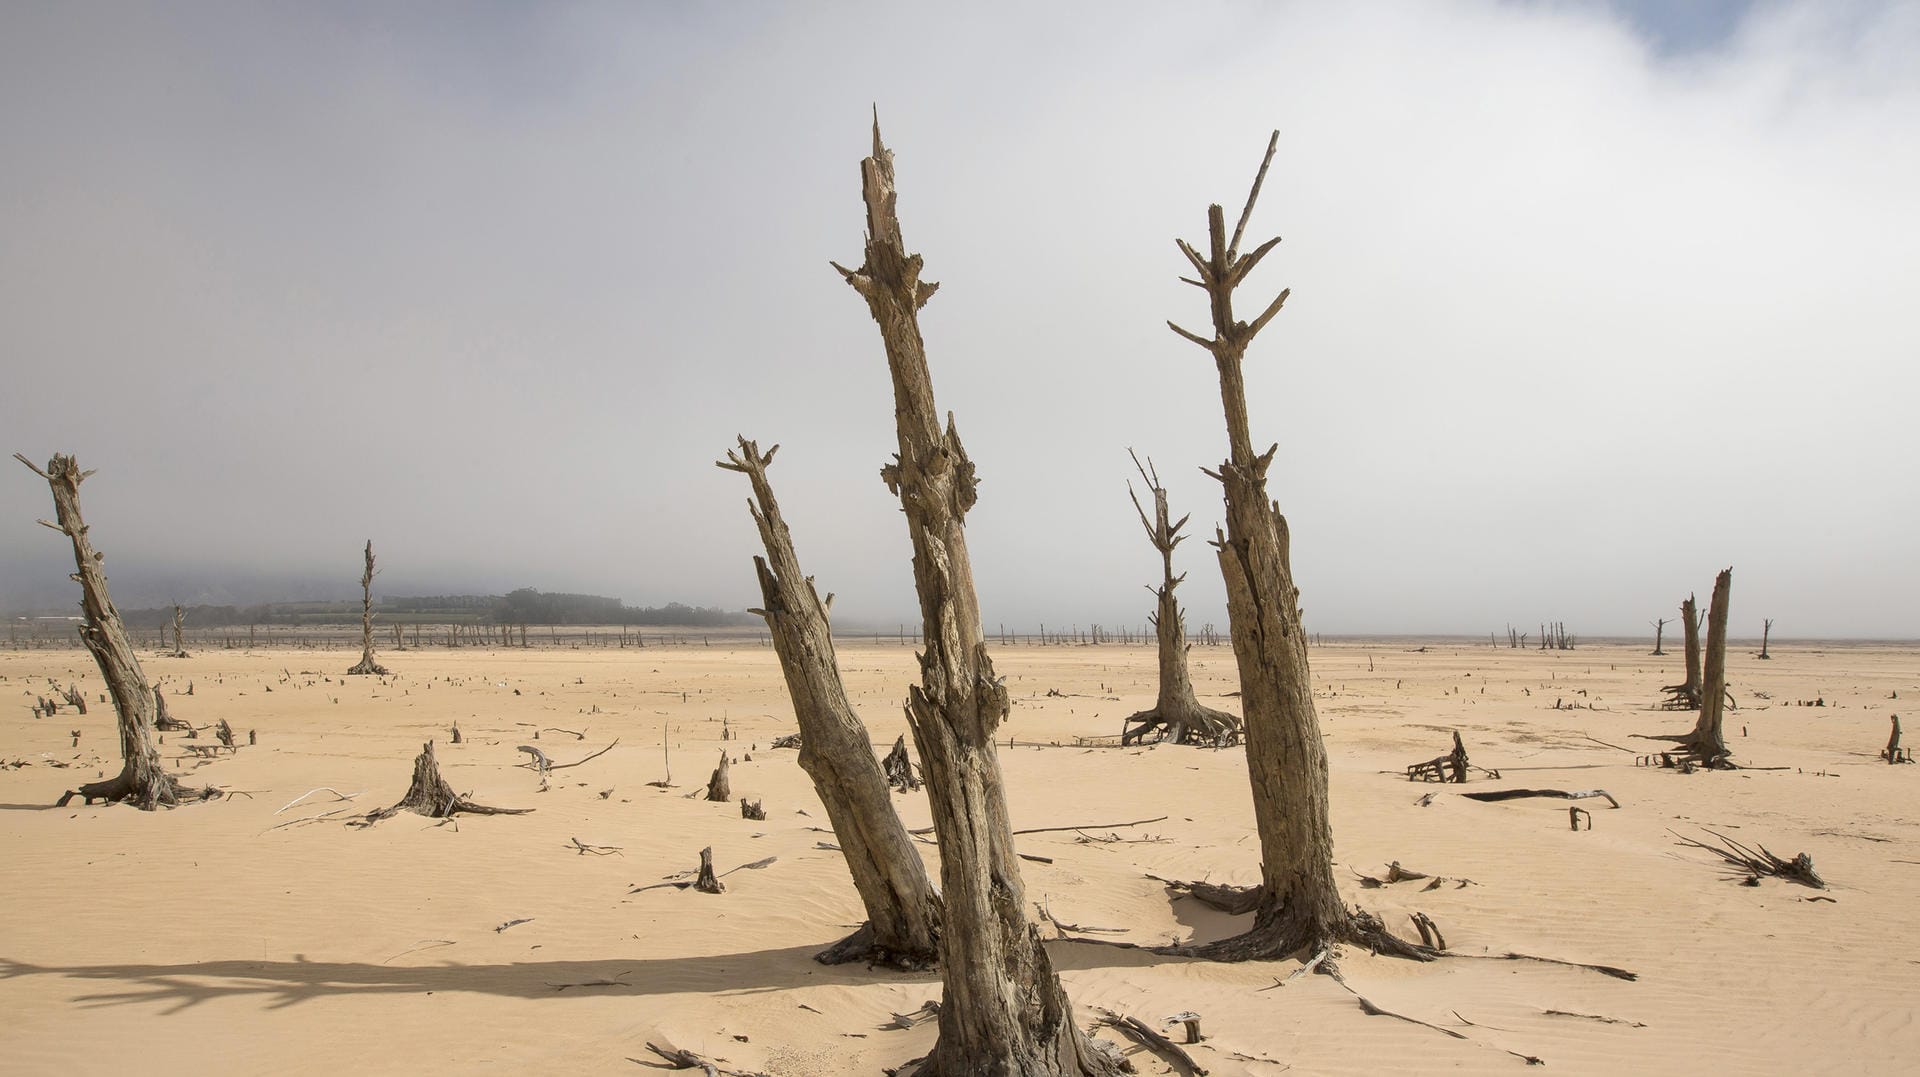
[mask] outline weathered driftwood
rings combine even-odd
[[[758,612],[766,621],[801,731],[775,740],[772,747],[797,747],[801,767],[812,778],[867,914],[867,922],[856,933],[815,956],[825,964],[864,961],[908,969],[930,967],[937,958],[940,905],[924,864],[892,805],[887,786],[913,778],[902,736],[884,764],[875,761],[868,732],[852,706],[839,672],[830,626],[831,593],[822,600],[811,577],[804,575],[789,530],[766,473],[779,446],[762,453],[754,441],[738,438],[738,448],[717,466],[746,475],[752,487],[748,505],[767,556],[753,559],[763,602]]]
[[[803,744],[802,733],[795,733],[775,737],[768,746],[773,749],[800,749]]]
[[[1409,781],[1417,780],[1462,783],[1466,781],[1469,768],[1468,757],[1458,730],[1453,732],[1453,749],[1449,754],[1427,761],[1408,765],[1406,769]]]
[[[1701,706],[1702,692],[1701,648],[1699,628],[1700,620],[1695,596],[1691,594],[1681,605],[1684,638],[1686,679],[1681,684],[1666,686],[1663,690],[1668,696],[1664,704],[1667,710],[1696,710]]]
[[[864,261],[857,270],[834,266],[866,302],[883,338],[894,391],[898,453],[882,470],[883,482],[899,497],[910,535],[925,647],[920,657],[921,683],[911,687],[906,710],[928,789],[931,813],[940,838],[944,915],[940,949],[945,992],[936,1044],[914,1071],[921,1077],[966,1074],[1110,1074],[1123,1068],[1117,1054],[1092,1042],[1073,1022],[1072,1009],[1027,911],[993,736],[1008,710],[1007,692],[988,657],[964,530],[964,517],[977,497],[977,479],[951,416],[941,425],[916,314],[937,288],[921,278],[922,259],[906,251],[896,210],[893,157],[882,143],[876,118],[872,154],[860,163],[867,229]]]
[[[435,756],[433,742],[428,741],[416,758],[410,786],[405,796],[392,806],[377,810],[360,819],[352,820],[349,825],[366,827],[406,811],[432,818],[449,818],[457,814],[491,815],[500,814],[526,814],[534,809],[497,808],[477,803],[455,792],[440,773]]]
[[[1179,881],[1148,875],[1147,877],[1163,883],[1171,891],[1177,895],[1189,896],[1212,908],[1235,915],[1242,915],[1256,910],[1260,905],[1263,892],[1261,886],[1239,886],[1199,881]]]
[[[1165,1059],[1175,1072],[1192,1077],[1205,1077],[1209,1071],[1198,1063],[1188,1052],[1155,1029],[1136,1018],[1101,1008],[1102,1021]],[[1197,1015],[1190,1025],[1190,1029],[1197,1029],[1198,1021]],[[1197,1037],[1188,1042],[1198,1042]]]
[[[82,640],[99,667],[115,705],[123,768],[116,777],[84,784],[60,797],[62,807],[77,795],[90,805],[95,799],[106,803],[127,802],[145,810],[178,804],[183,798],[207,799],[218,792],[210,789],[192,794],[163,769],[154,733],[157,703],[124,626],[108,594],[102,554],[93,549],[78,501],[79,486],[93,471],[82,471],[73,457],[55,454],[44,470],[16,452],[16,458],[49,483],[58,522],[39,521],[69,538],[77,566],[74,578],[81,584],[83,620],[78,629]]]
[[[215,729],[216,736],[221,745],[231,750],[238,750],[234,732],[225,718],[221,718],[217,723]]]
[[[749,800],[744,797],[740,799],[741,814],[744,819],[753,820],[766,820],[766,814],[762,800]]]
[[[1290,562],[1289,525],[1267,493],[1267,475],[1278,446],[1256,455],[1249,430],[1243,362],[1249,343],[1279,313],[1289,293],[1283,289],[1250,324],[1234,317],[1234,291],[1280,241],[1276,236],[1243,256],[1238,247],[1278,141],[1275,131],[1231,239],[1219,204],[1208,208],[1208,250],[1204,255],[1182,240],[1177,243],[1197,277],[1183,278],[1208,296],[1213,332],[1209,339],[1168,322],[1175,333],[1207,350],[1216,362],[1230,453],[1213,477],[1222,482],[1228,526],[1215,542],[1226,587],[1232,639],[1240,676],[1247,757],[1262,863],[1263,893],[1253,926],[1246,934],[1182,951],[1223,960],[1269,959],[1349,941],[1382,953],[1428,960],[1431,951],[1393,936],[1374,917],[1346,908],[1334,877],[1326,752],[1316,715],[1299,596]]]
[[[742,1071],[725,1068],[690,1051],[674,1048],[665,1048],[649,1042],[645,1045],[649,1051],[670,1063],[672,1069],[700,1069],[706,1077],[770,1077],[761,1071]],[[629,1059],[636,1062],[641,1060]],[[652,1065],[659,1068],[657,1063]]]
[[[1173,551],[1187,536],[1179,534],[1190,516],[1171,523],[1167,492],[1150,462],[1145,466],[1128,450],[1150,492],[1155,507],[1151,519],[1129,483],[1129,493],[1151,544],[1161,555],[1164,576],[1158,589],[1150,588],[1156,596],[1156,610],[1149,619],[1156,629],[1159,676],[1158,697],[1153,707],[1129,716],[1123,726],[1121,746],[1141,742],[1149,733],[1159,732],[1161,742],[1221,746],[1239,741],[1241,720],[1235,715],[1199,704],[1190,679],[1183,612],[1173,591],[1186,575],[1173,573]]]
[[[705,799],[712,802],[729,802],[732,798],[729,777],[729,760],[726,750],[722,748],[720,754],[718,765],[712,773],[706,790]]]

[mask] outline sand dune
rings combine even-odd
[[[206,651],[185,659],[142,657],[181,718],[257,731],[260,743],[196,768],[170,734],[163,752],[195,781],[247,793],[162,813],[52,803],[117,759],[110,706],[36,720],[27,707],[52,678],[98,697],[100,677],[83,651],[0,652],[0,761],[0,819],[9,870],[0,938],[0,1069],[12,1072],[634,1072],[649,1040],[777,1075],[876,1073],[925,1051],[934,1030],[883,1027],[940,993],[939,977],[816,965],[810,956],[856,925],[862,912],[795,754],[767,747],[793,724],[772,651],[738,639],[724,645],[630,650],[429,650],[386,653],[394,677],[342,679],[342,653]],[[1347,954],[1346,981],[1379,1006],[1462,1035],[1363,1013],[1352,994],[1320,975],[1274,987],[1297,963],[1211,964],[1061,939],[1049,948],[1085,1023],[1103,1007],[1156,1023],[1179,1010],[1200,1012],[1208,1038],[1193,1054],[1215,1074],[1509,1072],[1535,1055],[1559,1073],[1894,1072],[1912,1068],[1920,964],[1904,943],[1920,888],[1919,769],[1877,761],[1897,693],[1920,699],[1914,648],[1775,644],[1772,662],[1731,655],[1729,737],[1739,761],[1773,769],[1690,775],[1633,765],[1637,733],[1682,730],[1691,719],[1649,709],[1679,664],[1624,644],[1550,653],[1443,644],[1341,642],[1312,651],[1332,766],[1336,849],[1349,897],[1410,936],[1412,911],[1432,916],[1459,957],[1425,965]],[[998,647],[1015,703],[1002,753],[1016,827],[1089,826],[1021,837],[1028,895],[1062,923],[1120,930],[1095,937],[1149,945],[1231,935],[1238,924],[1145,877],[1258,880],[1244,756],[1239,750],[1075,748],[1075,737],[1109,736],[1155,692],[1149,647]],[[1608,788],[1624,807],[1592,801],[1593,831],[1570,832],[1565,801],[1469,802],[1457,787],[1406,783],[1404,764],[1444,753],[1458,728],[1476,764],[1502,771],[1465,787]],[[537,811],[446,825],[406,814],[361,831],[341,821],[399,799],[420,744],[431,738],[452,785],[483,803]],[[868,642],[845,645],[841,666],[880,749],[905,729],[898,706],[912,674],[910,649]],[[1674,843],[1708,829],[1815,859],[1831,890],[1733,881],[1709,855]],[[704,845],[728,871],[726,894],[634,889],[694,867]],[[1195,648],[1194,681],[1204,701],[1233,708],[1230,650]],[[764,823],[697,797],[724,746],[736,795],[765,800]],[[516,749],[534,734],[556,763],[619,747],[540,786]],[[1515,952],[1633,969],[1637,983],[1546,963],[1469,959]],[[1448,880],[1361,887],[1393,861]],[[910,827],[929,822],[923,794],[895,797]],[[1165,815],[1165,821],[1124,829],[1096,825]],[[1142,1052],[1143,1073],[1169,1071]]]

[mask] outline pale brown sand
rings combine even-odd
[[[110,707],[36,721],[26,708],[50,676],[99,693],[100,677],[81,651],[0,654],[0,757],[37,764],[0,772],[6,879],[0,930],[0,1070],[19,1073],[634,1072],[649,1039],[779,1074],[877,1073],[925,1050],[933,1027],[888,1032],[882,1024],[940,994],[938,977],[819,966],[809,959],[862,917],[837,854],[816,849],[824,816],[791,752],[766,747],[792,724],[772,652],[747,642],[721,648],[389,652],[394,679],[342,678],[343,653],[207,651],[187,659],[143,658],[181,717],[259,730],[260,744],[190,773],[246,796],[149,815],[126,808],[50,808],[61,791],[115,763]],[[1465,1041],[1362,1011],[1325,976],[1266,991],[1293,963],[1217,965],[1064,941],[1050,948],[1084,1021],[1104,1006],[1152,1021],[1198,1010],[1209,1038],[1195,1053],[1215,1074],[1280,1073],[1279,1059],[1297,1074],[1516,1072],[1535,1054],[1559,1073],[1888,1072],[1911,1070],[1920,1039],[1911,1021],[1920,963],[1911,939],[1920,887],[1920,768],[1879,764],[1889,715],[1920,695],[1920,657],[1913,648],[1779,645],[1770,663],[1733,655],[1730,739],[1740,760],[1795,769],[1681,776],[1580,738],[1581,733],[1646,751],[1629,733],[1684,729],[1691,717],[1650,711],[1658,686],[1678,679],[1678,657],[1648,658],[1644,646],[1587,646],[1570,653],[1385,643],[1320,646],[1312,654],[1331,757],[1340,874],[1379,873],[1389,860],[1473,886],[1350,888],[1349,897],[1410,935],[1409,911],[1427,911],[1459,953],[1524,952],[1635,969],[1637,984],[1550,965],[1452,959],[1427,966],[1350,954],[1343,963],[1351,984],[1382,1006],[1465,1033]],[[1151,702],[1155,663],[1148,647],[996,648],[1016,702],[1002,755],[1017,827],[1171,818],[1115,832],[1137,844],[1091,842],[1072,832],[1026,836],[1021,848],[1055,861],[1022,866],[1030,897],[1067,923],[1128,929],[1116,938],[1149,944],[1231,934],[1231,919],[1169,896],[1143,874],[1253,882],[1256,856],[1242,752],[1167,748],[1100,750],[1028,745],[1117,732],[1122,715]],[[335,807],[323,793],[278,816],[275,810],[316,785],[357,793],[358,812],[398,800],[420,743],[431,737],[452,783],[486,803],[539,810],[439,827],[407,814],[363,832],[329,821],[269,829]],[[1457,727],[1477,764],[1501,768],[1511,785],[1611,789],[1624,809],[1594,803],[1594,832],[1570,833],[1564,801],[1481,804],[1395,776],[1407,762],[1442,754]],[[1748,889],[1668,835],[1706,827],[1816,860],[1835,901],[1775,880]],[[912,672],[910,650],[865,642],[844,648],[841,663],[880,748],[904,729],[898,705]],[[691,799],[717,758],[724,715],[740,733],[734,791],[767,802],[766,822],[743,821],[736,807]],[[538,742],[560,763],[622,740],[542,793],[513,746],[531,740],[525,723],[586,731],[585,741],[549,732]],[[722,870],[772,856],[774,865],[727,876],[727,894],[627,890],[692,866],[706,844]],[[1196,686],[1209,698],[1234,686],[1230,650],[1195,648]],[[895,798],[910,827],[928,823],[923,794]],[[619,856],[580,856],[570,839],[623,847]],[[675,788],[656,790],[666,729]],[[1546,1015],[1548,1008],[1645,1025]],[[469,742],[445,743],[456,719]]]

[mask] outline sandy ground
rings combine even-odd
[[[117,765],[111,707],[36,720],[27,707],[53,677],[98,698],[100,675],[81,651],[0,652],[0,759],[32,764],[0,770],[0,847],[7,864],[0,937],[0,1070],[16,1073],[632,1073],[652,1040],[778,1075],[877,1073],[924,1052],[934,1029],[881,1027],[940,994],[939,977],[817,965],[810,958],[863,915],[794,753],[766,747],[793,724],[773,653],[747,640],[726,645],[584,650],[423,650],[384,654],[394,677],[342,679],[342,653],[207,651],[185,659],[143,657],[181,718],[257,731],[259,744],[195,768],[172,735],[163,751],[195,780],[250,794],[148,815],[125,807],[50,807],[62,791]],[[1558,1073],[1912,1072],[1920,1037],[1912,1023],[1920,966],[1909,933],[1920,919],[1920,770],[1876,760],[1901,697],[1920,700],[1920,652],[1913,647],[1777,645],[1771,662],[1732,655],[1730,734],[1738,759],[1765,770],[1690,775],[1635,766],[1636,733],[1684,730],[1692,718],[1651,710],[1659,685],[1679,679],[1679,659],[1620,644],[1549,653],[1446,644],[1341,642],[1312,653],[1332,766],[1337,856],[1349,898],[1411,936],[1410,912],[1429,913],[1459,955],[1534,954],[1634,969],[1637,983],[1554,965],[1460,958],[1422,965],[1351,953],[1342,961],[1350,983],[1381,1006],[1460,1034],[1366,1014],[1338,984],[1317,975],[1274,987],[1297,963],[1210,964],[1064,940],[1049,945],[1084,1024],[1103,1006],[1150,1022],[1197,1010],[1208,1038],[1194,1054],[1214,1074],[1520,1073],[1535,1055]],[[1258,878],[1243,752],[1185,748],[1083,749],[1073,737],[1111,734],[1154,694],[1152,650],[1113,646],[998,648],[1015,702],[1002,755],[1017,827],[1087,825],[1021,839],[1028,896],[1058,919],[1146,945],[1232,934],[1235,920],[1170,895],[1146,874],[1247,883]],[[1467,787],[1608,788],[1623,808],[1592,801],[1593,831],[1570,832],[1565,801],[1480,803],[1403,779],[1404,764],[1442,754],[1457,728],[1476,762],[1505,775]],[[340,821],[399,799],[421,743],[432,738],[452,784],[485,803],[538,810],[438,826],[411,814],[356,830]],[[912,674],[910,650],[869,642],[843,646],[842,669],[881,750],[905,729],[898,705]],[[1674,843],[1710,828],[1788,856],[1806,850],[1833,888],[1738,884],[1706,854]],[[708,845],[721,869],[777,858],[727,876],[725,895],[639,887],[691,868]],[[724,745],[736,794],[765,800],[766,822],[696,798]],[[542,791],[515,749],[534,734],[557,763],[620,743]],[[1211,703],[1235,686],[1230,650],[1195,648],[1195,683]],[[1394,862],[1448,880],[1361,888]],[[895,797],[910,827],[929,822],[923,793]],[[1170,1072],[1151,1055],[1134,1055],[1142,1073]],[[619,850],[583,854],[569,839]]]

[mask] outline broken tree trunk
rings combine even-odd
[[[416,758],[410,787],[403,799],[392,806],[368,814],[364,819],[354,820],[352,825],[368,826],[405,811],[433,818],[447,818],[461,813],[481,815],[530,813],[533,809],[498,808],[476,803],[455,792],[438,770],[433,741],[428,741]]]
[[[1685,643],[1686,680],[1682,684],[1667,686],[1662,690],[1669,696],[1664,705],[1667,709],[1680,710],[1700,709],[1702,697],[1702,682],[1699,627],[1700,621],[1695,597],[1691,593],[1681,606]]]
[[[377,663],[374,654],[372,623],[371,585],[375,572],[375,557],[368,539],[364,553],[364,568],[361,582],[363,589],[363,654],[361,660],[346,672],[350,675],[387,675],[389,670]]]
[[[89,804],[97,799],[107,803],[126,801],[144,810],[177,804],[186,791],[162,766],[154,733],[155,701],[124,626],[108,594],[102,554],[93,549],[78,501],[79,485],[94,472],[81,470],[72,456],[54,455],[44,470],[17,453],[15,457],[49,483],[56,510],[56,522],[39,521],[69,537],[78,569],[72,577],[82,585],[83,620],[79,628],[80,637],[99,667],[115,705],[123,765],[121,773],[110,779],[84,784],[60,798],[62,807],[76,794]]]
[[[895,744],[881,763],[882,769],[888,785],[902,793],[920,789],[922,782],[915,776],[913,764],[907,752],[904,734],[896,738]]]
[[[767,555],[753,558],[764,607],[755,611],[766,620],[802,732],[794,735],[801,765],[814,783],[867,914],[867,922],[852,935],[815,956],[826,965],[862,960],[905,969],[928,968],[937,960],[940,905],[923,862],[893,806],[888,789],[897,754],[912,779],[902,736],[884,768],[874,757],[869,734],[851,704],[838,669],[830,623],[831,592],[822,600],[810,576],[803,575],[792,538],[766,474],[778,445],[761,454],[756,443],[740,437],[738,449],[717,465],[747,475],[753,495],[748,504]]]
[[[173,607],[172,632],[174,648],[171,657],[182,658],[188,657],[188,653],[184,649],[184,609],[176,603]]]
[[[1653,622],[1656,628],[1656,637],[1654,650],[1650,653],[1654,656],[1664,656],[1665,653],[1662,648],[1664,626],[1669,619],[1662,618]]]
[[[1641,735],[1644,739],[1667,740],[1680,745],[1688,763],[1711,768],[1731,769],[1730,752],[1724,739],[1723,714],[1726,700],[1725,669],[1726,627],[1731,580],[1731,568],[1718,574],[1709,606],[1703,682],[1700,687],[1700,714],[1692,731],[1683,735]]]
[[[1215,541],[1226,586],[1232,641],[1240,674],[1247,757],[1262,858],[1262,898],[1250,932],[1187,952],[1223,960],[1270,959],[1350,941],[1393,955],[1429,959],[1432,951],[1393,936],[1374,918],[1344,906],[1333,872],[1327,756],[1316,714],[1298,591],[1291,571],[1288,524],[1266,492],[1266,477],[1278,445],[1256,456],[1249,431],[1242,362],[1250,341],[1278,313],[1290,292],[1283,290],[1251,324],[1234,318],[1233,291],[1279,241],[1277,236],[1242,256],[1238,246],[1278,141],[1275,130],[1231,239],[1219,204],[1208,208],[1209,248],[1205,256],[1183,241],[1176,241],[1198,278],[1182,278],[1207,292],[1214,334],[1210,340],[1168,322],[1176,334],[1210,351],[1216,363],[1229,442],[1229,457],[1212,476],[1223,484],[1228,527]]]
[[[1901,746],[1901,728],[1900,721],[1897,715],[1891,715],[1891,731],[1889,740],[1881,755],[1890,764],[1909,763],[1913,761],[1910,750],[1903,750]]]
[[[1241,722],[1237,716],[1199,704],[1191,686],[1183,614],[1173,592],[1186,575],[1173,572],[1173,550],[1187,537],[1178,533],[1190,517],[1171,523],[1167,493],[1150,464],[1142,466],[1137,456],[1132,457],[1153,498],[1155,510],[1151,520],[1129,484],[1129,492],[1150,542],[1161,555],[1164,581],[1155,591],[1158,607],[1150,619],[1156,627],[1159,665],[1159,692],[1155,707],[1129,716],[1120,741],[1123,746],[1139,742],[1150,732],[1163,729],[1161,740],[1176,744],[1188,743],[1221,746],[1238,741]]]
[[[720,754],[718,765],[712,773],[707,788],[705,799],[712,802],[727,802],[732,800],[729,777],[729,760],[724,747]]]
[[[897,215],[892,155],[883,145],[875,118],[872,154],[860,164],[867,228],[864,262],[857,270],[834,266],[866,301],[883,339],[894,391],[898,454],[882,471],[883,482],[900,500],[911,539],[916,588],[922,611],[924,650],[919,656],[921,683],[911,687],[906,712],[921,760],[941,853],[943,923],[940,947],[944,989],[937,1042],[915,1071],[921,1077],[968,1074],[991,1076],[1118,1073],[1123,1063],[1076,1028],[1069,1003],[1033,923],[1029,919],[993,735],[1008,710],[1008,695],[987,654],[963,522],[977,495],[977,480],[951,417],[941,427],[916,314],[937,288],[921,279],[922,259],[906,252]]]
[[[1757,657],[1763,660],[1769,660],[1770,656],[1768,648],[1769,644],[1772,619],[1764,619],[1763,630],[1763,639],[1762,648]]]

